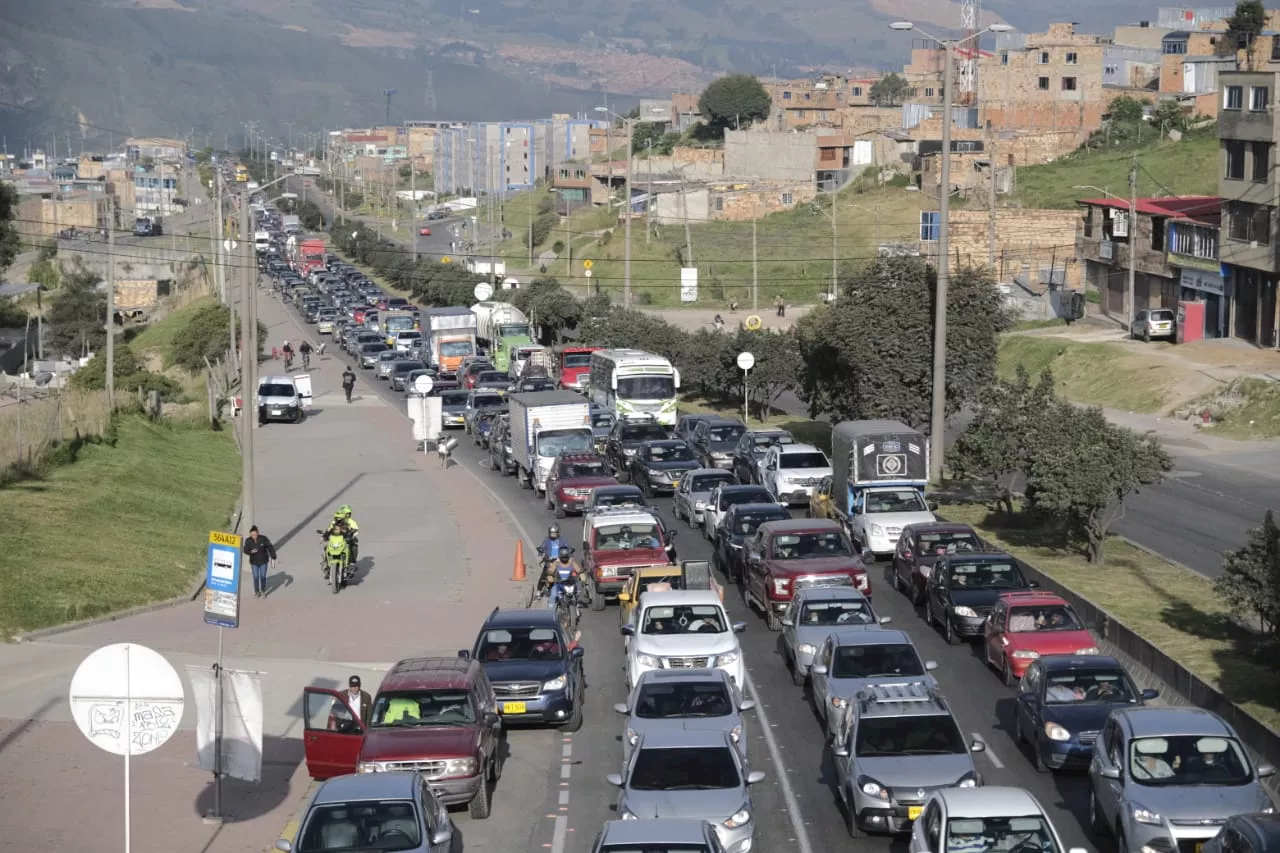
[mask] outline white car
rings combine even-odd
[[[410,352],[414,347],[414,341],[422,341],[422,332],[414,330],[402,330],[395,333],[394,342],[394,348],[397,352],[406,353]]]
[[[762,483],[778,503],[789,505],[808,504],[813,493],[825,477],[833,475],[830,459],[819,449],[811,445],[794,444],[770,447],[766,453],[762,465]]]
[[[945,853],[961,850],[996,850],[1019,849],[1043,851],[1061,851],[1065,849],[1060,836],[1039,802],[1027,790],[1011,787],[954,787],[937,790],[920,805],[908,805],[908,815],[914,818],[909,849],[921,853]],[[1070,848],[1067,853],[1088,853],[1082,848]]]
[[[702,525],[704,537],[709,541],[715,542],[716,530],[732,505],[750,503],[775,503],[775,499],[764,486],[727,483],[714,488],[705,503],[702,515]]]
[[[731,622],[718,594],[711,590],[646,592],[639,606],[639,612],[632,623],[621,627],[622,634],[631,638],[626,652],[625,675],[629,691],[646,671],[663,669],[693,669],[714,668],[723,670],[740,689],[744,683],[745,671],[742,650],[736,634],[746,630],[746,622]]]

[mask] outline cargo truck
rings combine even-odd
[[[491,359],[498,371],[509,372],[511,349],[532,344],[531,328],[528,318],[512,304],[493,301],[482,301],[471,307],[477,318],[477,337],[480,343],[489,348]]]
[[[389,346],[394,346],[397,334],[401,331],[421,330],[420,317],[418,310],[410,309],[406,310],[390,310],[379,313],[379,330],[386,338]]]
[[[588,347],[566,346],[555,349],[555,367],[554,374],[561,388],[580,391],[585,388],[590,371],[591,354],[602,347]]]
[[[873,552],[877,558],[891,556],[906,525],[936,521],[934,504],[926,503],[925,492],[929,476],[929,444],[923,435],[900,422],[887,420],[861,420],[839,423],[832,432],[832,504],[835,516],[844,523],[851,537],[860,549]]]
[[[589,403],[577,393],[561,390],[510,394],[508,398],[512,457],[522,486],[533,488],[538,495],[544,495],[549,471],[556,458],[565,453],[594,452]]]
[[[325,241],[321,238],[310,238],[299,241],[297,252],[297,261],[296,265],[299,273],[306,276],[315,271],[324,269],[325,261]]]
[[[464,357],[475,355],[476,349],[476,316],[469,308],[459,307],[427,308],[424,317],[425,329],[423,330],[427,337],[427,349],[431,362],[438,370],[441,378],[455,378]]]

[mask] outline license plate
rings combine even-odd
[[[1204,846],[1204,842],[1197,842],[1194,849],[1194,853],[1201,853]]]
[[[505,714],[525,714],[527,711],[526,702],[502,702],[502,712]]]
[[[907,814],[909,820],[914,820],[918,818],[922,811],[922,806],[912,806],[908,807]],[[1198,849],[1196,853],[1199,853]]]
[[[270,414],[273,415],[282,415],[282,410],[277,408],[270,410]]]
[[[672,487],[674,488],[678,488],[680,484],[680,480],[678,479],[673,479],[672,482]]]

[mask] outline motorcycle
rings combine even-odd
[[[322,566],[325,580],[331,584],[332,593],[336,594],[349,580],[353,570],[351,559],[351,546],[346,536],[337,532],[317,530],[318,535],[327,537],[322,553]]]
[[[535,592],[533,599],[535,601],[545,596],[551,601],[552,591],[558,587],[560,591],[556,599],[555,609],[558,621],[567,625],[570,632],[577,630],[581,614],[581,582],[571,583],[562,580],[558,580],[541,592]],[[542,546],[538,546],[537,550],[540,556],[543,575],[551,564],[562,554],[572,555],[574,548],[563,544],[558,544],[554,554],[548,555]]]

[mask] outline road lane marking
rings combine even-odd
[[[748,671],[744,667],[744,682],[756,702],[755,713],[759,718],[762,732],[773,763],[777,772],[777,781],[781,790],[789,819],[795,833],[799,853],[814,853],[809,839],[798,801],[787,775],[787,771],[782,761],[781,753],[775,737],[762,700]]]
[[[562,779],[569,779],[571,770],[571,765],[567,764],[562,764],[561,767],[561,775],[560,773]]]
[[[560,815],[555,818],[555,824],[551,846],[552,853],[563,853],[565,847],[567,827],[567,816]]]
[[[989,743],[978,733],[971,733],[973,738],[984,745],[984,753],[986,756],[997,769],[1004,769],[1005,765],[992,750]]]
[[[570,794],[568,790],[561,790],[559,793],[559,804],[563,806],[568,804]]]

